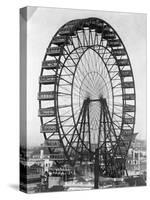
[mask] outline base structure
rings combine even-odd
[[[84,162],[85,156],[84,157],[85,151],[86,151],[88,155],[88,159],[94,163],[94,177],[95,175],[94,183],[94,187],[98,189],[98,185],[99,175],[108,177],[117,178],[122,177],[126,172],[126,176],[127,174],[126,166],[125,166],[128,149],[125,145],[125,143],[121,137],[116,132],[113,123],[114,123],[107,104],[106,99],[101,97],[100,99],[95,100],[91,100],[88,98],[84,101],[77,121],[76,128],[77,129],[79,133],[79,137],[77,147],[82,149],[81,155],[83,155],[84,156],[80,157],[81,164],[83,160]],[[93,144],[91,138],[93,137],[92,132],[92,130],[90,126],[90,107],[93,102],[99,102],[100,110],[99,122],[98,126],[97,143]]]

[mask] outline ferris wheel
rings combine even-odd
[[[55,160],[59,163],[67,162],[74,166],[78,161],[83,162],[86,160],[90,161],[94,158],[96,150],[98,150],[100,159],[100,166],[102,173],[111,176],[119,176],[125,168],[125,163],[127,158],[128,150],[134,136],[134,130],[136,106],[135,89],[135,85],[130,60],[125,47],[121,39],[115,30],[104,20],[96,18],[87,18],[70,21],[60,28],[53,37],[46,51],[42,64],[41,72],[39,80],[39,92],[38,96],[39,104],[39,115],[41,123],[41,131],[44,135],[45,141],[50,153],[51,159]]]

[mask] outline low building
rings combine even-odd
[[[142,140],[135,140],[134,144],[133,142],[131,148],[129,149],[128,158],[126,164],[127,169],[128,173],[129,176],[140,175],[145,174],[146,172],[146,142]]]

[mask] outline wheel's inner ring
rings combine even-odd
[[[112,108],[113,107],[112,102],[112,93],[111,84],[107,70],[105,65],[99,55],[91,49],[88,49],[82,56],[82,57],[79,62],[76,70],[73,85],[73,94],[72,92],[73,100],[73,112],[76,113],[77,109],[80,108],[79,110],[80,111],[84,101],[88,98],[92,101],[90,102],[89,107],[90,122],[91,138],[91,144],[95,144],[94,145],[99,143],[98,139],[99,131],[99,127],[100,113],[101,107],[99,99],[102,97],[106,99],[108,104],[112,106],[109,107]],[[75,123],[77,124],[78,119],[79,115],[79,111],[75,116]],[[87,139],[87,143],[88,141],[88,136],[85,135],[85,143]],[[77,93],[79,93],[78,99],[77,97]],[[103,135],[101,135],[101,140],[103,137]]]

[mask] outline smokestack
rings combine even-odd
[[[43,159],[44,157],[44,150],[42,148],[40,151],[40,159]]]

